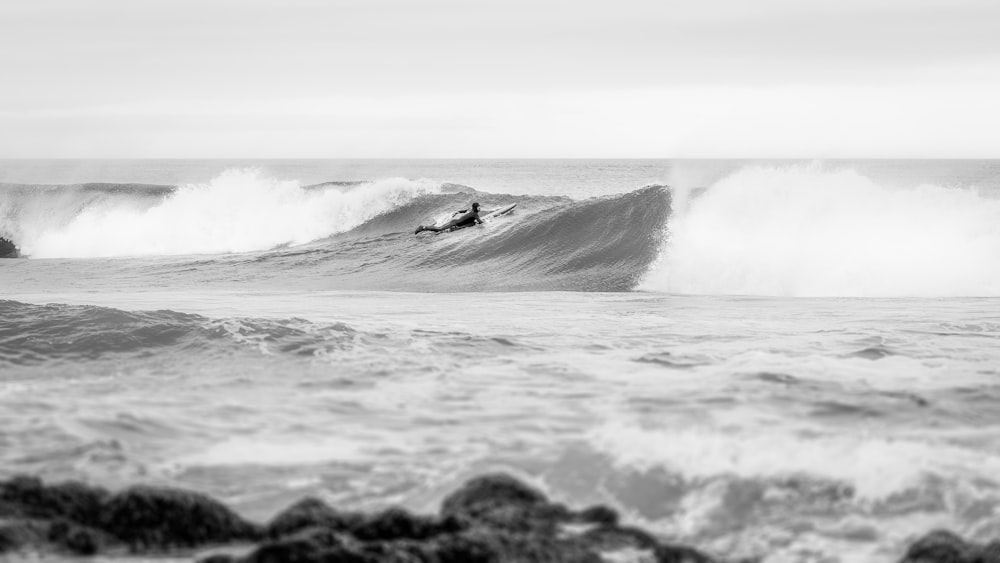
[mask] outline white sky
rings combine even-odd
[[[597,2],[586,0],[3,0],[0,4],[0,157],[808,157],[1000,157],[1000,2],[993,0],[620,0]]]

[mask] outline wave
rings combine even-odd
[[[1000,296],[1000,200],[973,189],[925,185],[903,188],[886,186],[853,171],[802,165],[782,167],[749,166],[707,186],[687,190],[649,185],[626,194],[581,200],[558,196],[520,196],[479,192],[469,186],[399,178],[357,182],[332,181],[308,186],[266,177],[255,170],[229,170],[207,183],[179,187],[94,184],[71,186],[0,186],[0,234],[14,241],[25,255],[37,258],[190,255],[209,256],[152,268],[159,277],[195,270],[202,281],[233,280],[233,263],[245,264],[240,280],[278,281],[294,289],[371,289],[417,291],[506,291],[529,290],[610,291],[638,290],[687,294],[813,296]],[[517,202],[516,212],[480,227],[439,235],[412,235],[416,225],[443,221],[475,200],[486,210]]]
[[[423,355],[436,362],[437,355],[483,358],[503,354],[519,354],[529,350],[526,346],[508,339],[452,331],[442,332],[419,328],[393,336],[382,331],[367,331],[343,322],[318,322],[296,317],[211,317],[169,310],[123,310],[109,307],[62,304],[39,305],[0,299],[0,369],[91,365],[86,362],[108,360],[119,363],[124,360],[145,364],[159,362],[158,358],[173,358],[175,368],[179,362],[192,362],[195,370],[203,369],[208,362],[220,360],[230,365],[241,356],[256,364],[266,357],[277,360],[276,365],[288,366],[287,360],[325,363],[336,362],[341,368],[345,357],[381,356],[413,345],[414,340],[420,340],[419,350],[410,350],[407,361],[412,362]]]
[[[40,189],[33,187],[3,190],[0,209],[9,236],[18,242],[24,253],[36,258],[80,258],[157,255],[212,254],[253,251],[309,242],[352,228],[419,195],[440,191],[440,185],[427,180],[390,179],[367,183],[336,182],[303,188],[298,182],[270,179],[253,169],[228,170],[206,184],[191,184],[174,188],[158,186],[108,185],[59,186]]]
[[[658,255],[663,230],[670,213],[670,194],[664,186],[651,186],[624,195],[578,201],[562,197],[526,196],[478,193],[472,196],[466,193],[423,196],[367,222],[354,229],[301,248],[268,253],[253,259],[267,270],[295,271],[319,281],[317,288],[375,289],[421,291],[493,291],[538,290],[624,291],[633,288]],[[438,235],[430,233],[413,235],[415,225],[446,220],[454,210],[467,206],[473,196],[487,211],[516,201],[518,206],[513,215],[500,217],[481,226]]]
[[[0,237],[4,237],[21,246],[23,250],[30,250],[37,239],[64,228],[83,212],[99,213],[113,209],[143,210],[153,205],[175,189],[170,186],[143,184],[123,184],[85,183],[66,185],[46,185],[0,184]]]
[[[34,305],[0,299],[0,366],[26,366],[124,356],[142,357],[153,351],[174,350],[185,354],[210,348],[216,352],[244,351],[254,354],[314,357],[349,348],[361,334],[343,323],[318,324],[300,319],[211,318],[167,310],[134,312],[104,307],[55,304]]]
[[[664,186],[653,186],[622,195],[560,204],[507,224],[472,244],[443,244],[445,250],[418,257],[411,262],[416,267],[438,270],[468,264],[470,270],[481,270],[480,264],[490,264],[488,277],[482,277],[481,282],[499,275],[504,276],[504,289],[560,289],[621,291],[631,289],[656,258],[670,211],[670,195]]]
[[[971,188],[954,188],[930,185],[902,188],[887,187],[851,170],[824,170],[820,165],[803,166],[745,168],[712,185],[701,194],[687,199],[678,193],[678,213],[671,220],[668,238],[657,264],[639,287],[646,290],[696,294],[809,296],[1000,296],[1000,200]]]
[[[987,541],[995,538],[995,523],[982,514],[993,514],[1000,506],[996,474],[1000,459],[980,448],[926,436],[832,433],[817,429],[740,431],[732,427],[714,428],[708,425],[658,427],[618,420],[594,428],[582,442],[564,451],[546,475],[552,491],[619,508],[643,526],[714,547],[719,551],[748,557],[769,550],[780,561],[802,561],[802,552],[835,551],[846,561],[884,560],[880,551],[902,550],[914,530],[925,527],[927,522]],[[808,530],[801,534],[788,534],[793,529]]]
[[[185,275],[232,280],[234,263],[248,265],[244,279],[273,279],[280,275],[282,284],[316,289],[351,288],[430,291],[533,290],[630,290],[656,257],[670,210],[670,194],[664,186],[651,186],[627,194],[579,201],[559,196],[519,196],[479,192],[471,187],[428,180],[389,179],[360,182],[328,182],[307,186],[262,176],[258,170],[229,170],[205,184],[170,187],[95,185],[0,190],[0,205],[7,205],[9,223],[24,254],[34,258],[77,258],[201,255],[182,261],[143,263],[144,272],[161,280]],[[517,212],[477,228],[440,235],[413,236],[415,225],[446,221],[456,209],[466,208],[475,199],[488,211],[516,201]],[[53,209],[51,214],[27,212],[31,209]]]

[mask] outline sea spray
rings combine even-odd
[[[286,244],[302,244],[351,229],[418,196],[439,191],[439,184],[429,180],[385,179],[366,184],[362,189],[343,190],[336,187],[321,189],[305,189],[297,182],[268,178],[256,169],[230,169],[205,184],[185,184],[150,207],[143,208],[130,204],[84,207],[65,225],[45,230],[22,241],[26,252],[36,258],[67,257],[96,257],[225,253],[264,250]]]
[[[143,184],[103,184],[87,183],[63,185],[38,185],[10,184],[0,185],[0,236],[5,236],[19,243],[27,243],[28,248],[32,248],[32,243],[47,233],[64,229],[83,211],[90,210],[93,214],[112,210],[140,212],[160,202],[163,198],[175,189],[170,186]]]
[[[740,294],[798,296],[1000,296],[1000,202],[974,190],[925,185],[907,188],[888,188],[852,170],[828,171],[815,166],[747,167],[715,183],[670,219],[668,242],[655,268],[646,277],[641,289],[696,294]]]

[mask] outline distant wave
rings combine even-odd
[[[55,304],[34,305],[0,299],[0,366],[25,366],[113,357],[143,356],[154,350],[162,353],[169,350],[187,354],[200,350],[218,353],[230,353],[236,350],[265,355],[282,354],[311,357],[350,347],[359,333],[343,323],[317,324],[300,319],[282,319],[232,318],[214,319],[167,310],[130,312],[112,308]]]

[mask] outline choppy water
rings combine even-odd
[[[112,170],[61,184],[67,163],[7,163],[0,188],[0,235],[14,239],[28,259],[0,260],[0,473],[31,472],[53,479],[74,477],[114,487],[131,482],[170,483],[208,492],[261,520],[308,493],[344,506],[369,508],[398,502],[425,511],[468,476],[493,468],[513,468],[568,503],[610,502],[635,523],[724,556],[767,555],[767,561],[892,561],[910,539],[941,526],[983,541],[1000,536],[1000,184],[993,161],[941,162],[776,163],[632,161],[358,163],[366,175],[332,175],[346,163],[262,163],[251,169],[220,163],[88,163],[89,170]],[[487,209],[517,201],[517,212],[478,227],[441,235],[412,235],[415,224],[444,219],[474,198]],[[215,177],[197,179],[214,165]]]

